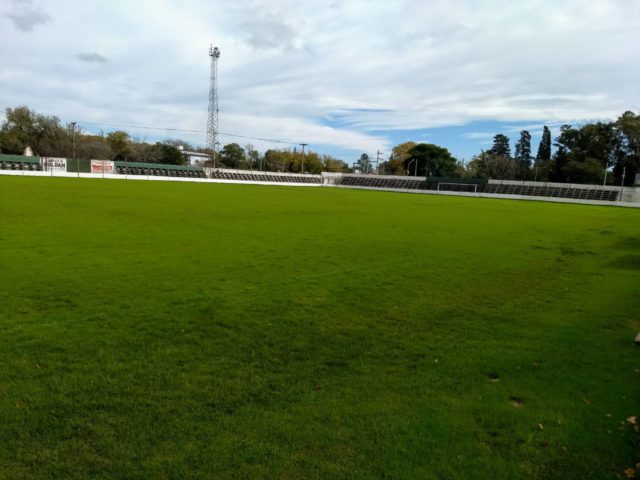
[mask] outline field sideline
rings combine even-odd
[[[0,479],[297,478],[558,479],[623,478],[623,471],[640,462],[640,440],[629,417],[640,415],[640,348],[632,344],[640,328],[640,210],[578,205],[317,188],[0,176]]]

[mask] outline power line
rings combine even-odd
[[[80,124],[110,127],[141,129],[163,131],[169,131],[187,133],[193,133],[206,134],[207,132],[203,130],[180,129],[178,128],[162,127],[113,123],[98,122],[82,121],[80,120],[76,122],[80,127]],[[259,137],[255,137],[230,133],[218,132],[218,135],[223,136],[274,143],[290,145],[300,145],[296,142],[278,139]]]
[[[171,131],[187,133],[208,133],[203,130],[196,130],[173,128],[136,125],[112,123],[96,122],[79,121],[76,123],[80,124],[102,126],[125,128],[132,128],[163,131]],[[293,142],[276,139],[265,138],[248,136],[236,134],[219,132],[218,135],[239,138],[283,144],[294,145],[299,145],[295,142]]]

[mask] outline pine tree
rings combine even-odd
[[[491,155],[494,155],[499,157],[510,158],[511,152],[509,142],[509,138],[502,134],[498,134],[494,136],[494,141],[492,148],[487,152]]]
[[[518,164],[519,175],[522,179],[526,177],[525,172],[530,168],[531,160],[531,136],[529,132],[523,129],[520,134],[520,140],[516,143],[515,152],[515,157]]]
[[[549,128],[546,126],[544,126],[543,131],[541,142],[540,142],[536,159],[536,164],[541,164],[547,162],[551,159],[551,134]]]
[[[549,128],[546,126],[543,127],[543,132],[541,141],[539,145],[538,152],[536,158],[536,167],[544,167],[546,171],[546,181],[549,181],[550,176],[551,162],[551,134]]]

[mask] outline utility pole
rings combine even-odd
[[[77,177],[79,178],[79,159],[76,158],[76,151],[75,132],[76,122],[74,121],[75,122],[71,122],[72,130],[72,155],[74,160],[76,160]]]
[[[622,199],[624,188],[624,182],[626,174],[626,167],[627,166],[623,167],[622,178],[620,192],[620,201],[624,201]]]
[[[302,147],[302,152],[301,169],[301,173],[304,173],[304,163],[305,147],[309,144],[303,143],[300,144]]]
[[[210,71],[209,97],[206,146],[209,153],[213,158],[213,167],[216,167],[218,140],[218,102],[217,79],[217,63],[220,56],[220,51],[217,46],[214,48],[211,44],[209,51],[209,55],[211,64]]]
[[[550,166],[551,156],[549,156],[549,158],[547,162],[546,182],[548,183],[549,182],[550,170]]]
[[[253,146],[252,147],[251,143],[248,143],[246,147],[248,159],[249,161],[250,171],[252,171],[253,167],[253,156],[252,158]]]
[[[382,152],[379,150],[377,151],[376,164],[376,174],[379,174],[380,156],[382,155]]]

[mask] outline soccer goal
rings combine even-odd
[[[463,183],[455,183],[439,182],[437,185],[437,191],[465,192],[472,193],[476,194],[478,185],[477,184]]]

